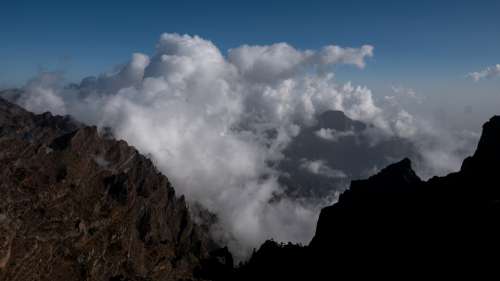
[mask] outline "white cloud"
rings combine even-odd
[[[305,124],[313,124],[317,115],[327,110],[342,110],[348,117],[374,125],[378,133],[387,136],[411,137],[418,135],[419,125],[409,113],[400,110],[386,112],[376,105],[370,89],[349,83],[339,84],[327,66],[338,64],[351,64],[361,68],[365,66],[365,58],[373,56],[373,47],[367,45],[360,48],[343,48],[336,46],[327,46],[318,51],[310,50],[300,51],[284,43],[265,46],[243,46],[230,50],[226,58],[212,42],[196,36],[172,34],[162,34],[153,55],[134,54],[129,63],[114,72],[83,80],[80,89],[68,89],[57,83],[57,77],[42,77],[29,82],[25,88],[27,93],[18,103],[37,112],[48,110],[60,114],[69,113],[86,123],[112,127],[115,135],[135,146],[144,154],[151,155],[160,170],[169,177],[177,191],[218,215],[224,232],[216,231],[217,236],[226,238],[232,251],[239,257],[246,255],[266,239],[307,243],[312,237],[321,204],[307,204],[284,198],[278,201],[271,199],[284,192],[277,180],[279,175],[272,164],[282,158],[282,151]],[[304,165],[312,172],[321,173],[334,177],[343,177],[343,173],[316,161]],[[333,139],[334,132],[324,131],[324,135]]]
[[[322,160],[312,160],[310,161],[306,159],[302,159],[301,168],[308,171],[309,172],[318,175],[326,176],[327,177],[340,179],[347,178],[347,176],[344,172],[340,170],[334,169],[328,166],[326,162]]]
[[[399,137],[404,138],[411,138],[417,133],[418,127],[415,123],[414,117],[406,111],[404,110],[400,110],[397,114],[395,121],[395,127]]]
[[[317,137],[321,138],[326,140],[335,142],[342,138],[355,135],[354,131],[350,130],[346,131],[338,131],[334,129],[326,128],[322,128],[315,132],[315,133]]]
[[[347,64],[352,64],[357,66],[360,68],[365,68],[365,57],[372,57],[373,53],[374,47],[370,45],[363,45],[360,49],[350,48],[342,48],[338,46],[329,45],[325,47],[317,54],[311,59],[314,61],[318,61],[322,64],[336,64],[340,63]]]
[[[418,123],[419,133],[412,137],[412,141],[417,149],[419,158],[414,161],[416,169],[423,178],[427,178],[438,175],[445,175],[450,172],[457,171],[461,166],[463,160],[473,152],[480,137],[479,133],[468,131],[452,131],[438,127],[430,121],[421,118]]]
[[[473,80],[477,82],[483,79],[487,79],[491,78],[498,77],[500,76],[500,63],[495,65],[487,68],[477,72],[472,72],[467,75],[467,76],[472,78]]]
[[[424,97],[418,94],[417,93],[414,89],[401,86],[394,86],[394,85],[390,87],[394,95],[388,95],[384,97],[385,100],[390,103],[395,104],[403,103],[404,104],[415,102],[418,104],[422,104],[425,99]]]
[[[269,164],[282,158],[281,152],[304,124],[312,122],[317,114],[329,109],[342,110],[355,119],[384,121],[367,88],[336,84],[331,73],[317,73],[315,69],[341,63],[364,67],[364,59],[373,55],[373,46],[364,46],[358,49],[327,46],[319,51],[300,51],[284,43],[265,46],[243,46],[230,50],[226,58],[212,42],[196,36],[172,34],[162,34],[153,55],[133,54],[130,62],[114,72],[83,80],[79,92],[39,80],[26,85],[27,98],[20,102],[29,109],[50,110],[56,113],[70,113],[80,120],[93,124],[112,127],[116,136],[126,140],[145,154],[151,155],[159,168],[170,178],[178,192],[197,202],[217,214],[225,231],[224,236],[230,238],[230,246],[237,256],[243,256],[266,239],[273,238],[284,241],[307,242],[312,237],[317,216],[322,205],[308,205],[284,198],[278,202],[270,200],[284,191],[278,183],[278,172]],[[318,172],[327,172],[332,176],[342,176],[342,172],[321,168]],[[277,134],[269,134],[270,129]]]
[[[322,67],[337,64],[350,64],[362,68],[365,66],[365,58],[373,56],[373,47],[369,45],[365,45],[358,49],[354,48],[344,48],[332,45],[326,46],[321,51],[311,51],[313,50],[300,51],[285,43],[278,43],[267,46],[252,46],[246,45],[230,50],[228,56],[229,62],[236,66],[244,78],[250,81],[268,83],[275,82],[292,77],[292,76],[305,70],[310,67]]]
[[[55,114],[59,114],[63,115],[67,113],[65,103],[60,94],[60,86],[61,76],[57,73],[41,73],[39,76],[29,81],[25,87],[26,94],[22,96],[19,102],[23,104],[26,109],[36,113],[41,113],[49,111]]]

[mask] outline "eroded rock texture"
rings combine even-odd
[[[73,121],[68,117],[53,116],[49,113],[34,115],[0,98],[0,280],[103,280],[107,281],[130,280],[190,280],[201,259],[206,256],[208,240],[192,221],[183,198],[178,198],[166,177],[160,174],[150,161],[124,142],[101,136],[95,127],[86,127]]]

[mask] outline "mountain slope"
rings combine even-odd
[[[102,136],[95,127],[86,127],[73,121],[68,117],[53,116],[49,113],[34,115],[0,98],[0,227],[0,280],[193,280],[193,273],[207,253],[210,243],[206,236],[192,221],[183,198],[177,198],[167,178],[159,173],[150,161],[124,142]]]
[[[464,161],[461,170],[443,177],[435,177],[426,182],[419,179],[412,169],[410,160],[406,159],[389,166],[370,178],[352,182],[350,188],[341,195],[337,203],[322,210],[314,237],[309,245],[304,246],[267,242],[237,272],[234,280],[328,280],[347,275],[351,279],[359,276],[408,278],[418,276],[425,278],[432,276],[452,276],[483,273],[485,269],[496,269],[500,260],[496,255],[500,247],[500,180],[500,116],[495,116],[483,126],[483,132],[475,154]]]

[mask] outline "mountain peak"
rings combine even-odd
[[[334,129],[340,131],[347,131],[351,130],[360,131],[365,129],[366,125],[359,121],[353,120],[346,116],[344,112],[336,110],[329,110],[324,112],[318,116],[318,122],[316,126],[317,128]]]
[[[411,159],[405,158],[400,161],[390,165],[383,169],[377,174],[365,180],[356,180],[351,182],[351,191],[358,191],[362,190],[371,194],[380,192],[384,193],[391,192],[404,192],[408,188],[420,183],[421,180],[412,169]]]
[[[467,173],[472,173],[476,175],[483,175],[483,177],[487,175],[494,176],[500,168],[500,116],[494,116],[484,124],[482,132],[476,151],[473,156],[466,158],[463,162],[461,170]]]
[[[375,176],[379,176],[377,177],[385,176],[383,177],[398,175],[403,175],[416,176],[412,168],[412,163],[410,159],[408,158],[404,158],[398,162],[392,164],[381,170],[380,173]]]
[[[484,159],[500,161],[500,116],[494,116],[487,122],[483,126],[483,131],[474,157]]]

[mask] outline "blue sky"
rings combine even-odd
[[[434,95],[445,92],[472,90],[498,93],[498,79],[475,85],[464,78],[465,74],[500,62],[500,1],[294,1],[86,1],[45,1],[5,0],[0,7],[0,85],[20,85],[41,70],[64,70],[69,81],[76,81],[86,76],[108,71],[114,66],[127,61],[133,52],[152,53],[159,35],[164,32],[171,32],[195,34],[213,41],[222,51],[244,44],[268,44],[276,42],[286,42],[298,48],[317,48],[329,44],[357,47],[367,43],[375,46],[375,56],[369,60],[366,69],[361,70],[345,67],[336,72],[339,78],[368,86],[377,92],[386,91],[391,84],[400,84]],[[455,88],[447,87],[454,82]]]

